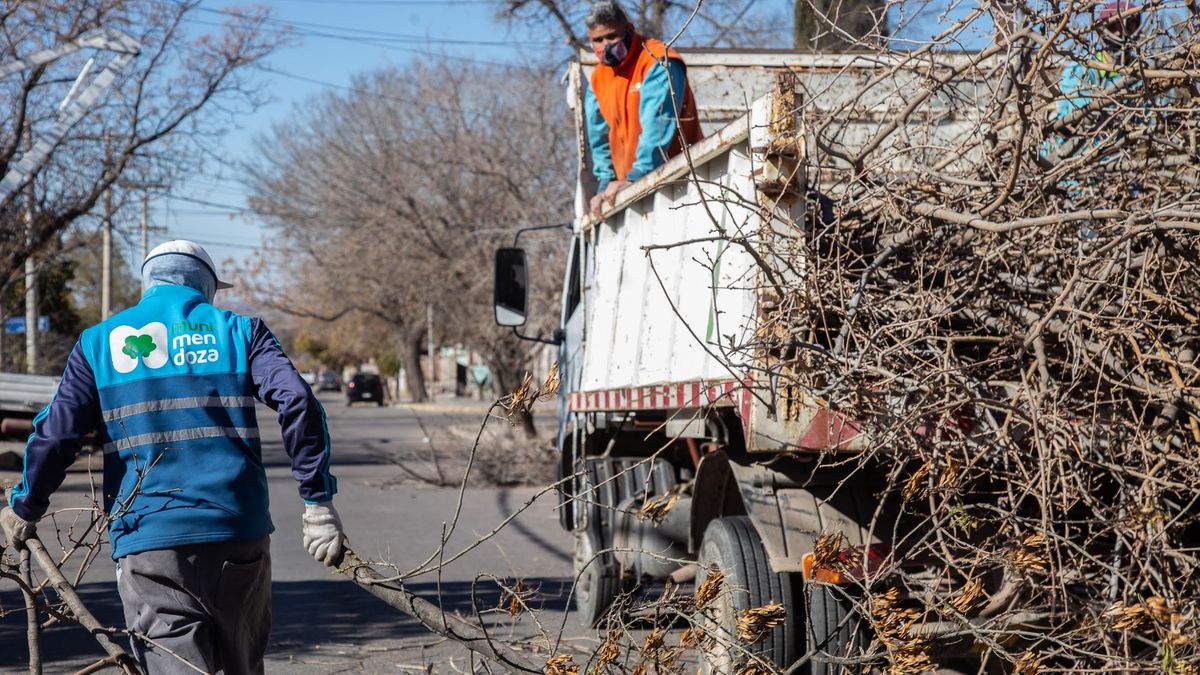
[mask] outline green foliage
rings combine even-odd
[[[76,277],[77,264],[74,260],[60,258],[40,271],[38,278],[39,315],[49,318],[51,332],[39,334],[40,357],[39,372],[47,374],[59,373],[64,366],[66,357],[84,325],[72,296],[71,287]],[[24,279],[19,277],[0,297],[0,313],[5,317],[23,317],[25,313],[25,292]],[[0,358],[0,367],[10,371],[24,371],[25,335],[7,335],[4,341],[4,351]]]
[[[325,363],[329,350],[329,346],[324,342],[318,338],[306,332],[302,332],[296,336],[294,343],[294,347],[297,353],[305,355],[320,363]]]
[[[954,528],[965,531],[969,531],[979,526],[979,520],[964,507],[960,505],[956,505],[950,508],[951,515],[950,522]]]
[[[377,364],[382,372],[389,375],[393,375],[399,371],[401,364],[399,355],[393,351],[379,353],[375,358]]]

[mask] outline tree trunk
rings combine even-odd
[[[881,37],[887,37],[886,3],[879,0],[794,0],[793,44],[795,48],[802,50],[840,51],[864,47],[851,40],[861,40],[877,33]]]
[[[523,381],[526,370],[522,369],[514,371],[498,366],[498,362],[493,361],[495,380],[499,395],[503,397],[513,394]],[[533,438],[537,436],[537,431],[532,413],[522,408],[514,412],[510,420],[523,430],[527,438]]]
[[[422,369],[422,351],[424,336],[424,331],[415,331],[415,335],[409,334],[403,342],[400,354],[405,373],[406,383],[412,402],[416,403],[428,401],[428,394]]]
[[[666,13],[668,4],[667,0],[650,0],[644,8],[643,14],[644,20],[644,25],[636,27],[640,34],[650,37],[666,40],[672,36],[663,35]]]
[[[533,414],[523,408],[516,411],[513,416],[512,422],[521,428],[527,438],[532,439],[537,437],[537,431]]]

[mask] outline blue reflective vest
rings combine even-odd
[[[27,448],[22,482],[14,489],[13,509],[25,519],[40,518],[78,450],[82,437],[100,425],[103,429],[105,507],[112,519],[110,530],[114,560],[130,553],[208,542],[256,539],[273,532],[255,408],[256,398],[277,410],[302,497],[309,502],[328,501],[336,491],[336,483],[329,471],[330,448],[323,410],[263,322],[214,307],[196,290],[182,286],[159,286],[149,289],[139,304],[85,331],[71,356],[54,401],[37,418]]]

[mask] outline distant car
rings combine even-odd
[[[325,371],[319,374],[317,385],[318,391],[341,391],[342,387],[342,378],[335,371]]]
[[[368,401],[375,401],[379,407],[384,405],[384,394],[381,380],[378,375],[369,373],[361,373],[353,376],[347,385],[347,407],[355,402]]]
[[[318,376],[317,372],[313,370],[303,371],[301,374],[303,380],[311,386],[317,385]]]

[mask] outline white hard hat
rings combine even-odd
[[[217,275],[216,267],[208,253],[200,245],[190,241],[181,239],[166,242],[157,246],[149,252],[142,264],[142,268],[152,259],[160,256],[174,254],[191,257],[204,263],[212,274],[217,284],[216,289],[223,289],[232,288],[233,284],[221,281]]]

